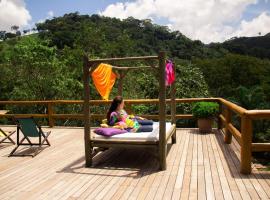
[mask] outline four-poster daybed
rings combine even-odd
[[[89,60],[87,56],[84,59],[84,77],[83,75],[84,83],[84,131],[85,151],[86,167],[90,167],[92,165],[92,161],[93,157],[97,151],[94,150],[94,147],[100,148],[117,147],[137,147],[148,148],[148,147],[155,148],[158,152],[159,156],[160,170],[166,170],[167,143],[171,137],[172,143],[176,143],[176,126],[175,111],[176,107],[175,100],[175,84],[173,83],[171,87],[171,123],[166,123],[166,96],[165,73],[165,52],[160,52],[158,56],[129,57],[121,58],[115,58],[101,59]],[[118,136],[109,138],[99,137],[91,131],[90,122],[91,117],[90,114],[90,88],[89,83],[90,79],[89,72],[93,71],[100,63],[104,62],[108,63],[120,61],[149,61],[151,60],[158,60],[158,67],[151,66],[149,67],[153,68],[158,71],[159,85],[159,122],[156,129],[155,127],[152,133],[144,136],[140,133],[131,133],[134,135],[130,137],[128,135],[125,137]],[[120,72],[120,78],[118,87],[120,95],[122,94],[122,86],[123,82],[121,78],[123,77],[124,73]],[[117,67],[117,70],[127,70],[131,68],[135,69],[140,67]],[[135,137],[135,135],[139,137]]]

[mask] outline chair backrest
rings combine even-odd
[[[24,135],[30,137],[39,137],[39,131],[37,127],[37,125],[34,120],[33,118],[16,118],[16,119],[21,130]]]

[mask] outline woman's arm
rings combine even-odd
[[[119,118],[118,120],[119,116],[118,118],[118,113],[114,112],[112,112],[110,116],[110,120],[108,121],[108,125],[113,126],[118,122],[119,122]]]

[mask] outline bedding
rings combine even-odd
[[[96,134],[95,133],[91,131],[91,139],[94,140],[115,140],[120,141],[118,140],[139,141],[153,141],[155,142],[159,140],[159,122],[154,122],[153,125],[153,130],[150,132],[129,132],[121,134],[110,136],[112,137],[108,137]],[[166,138],[171,132],[173,127],[171,123],[170,122],[166,122]]]

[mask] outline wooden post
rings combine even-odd
[[[175,84],[176,80],[172,83],[171,90],[171,119],[172,123],[176,125],[176,99],[175,95],[176,91],[176,87]],[[175,130],[172,136],[172,143],[175,144],[176,142],[176,130]],[[176,67],[175,63],[173,63],[174,67],[174,71],[175,77],[176,79]]]
[[[132,108],[131,104],[127,102],[125,102],[125,108],[126,112],[130,114],[134,114]]]
[[[121,74],[118,82],[118,95],[121,96],[123,95],[123,78],[121,76]]]
[[[218,115],[218,129],[221,130],[222,128],[222,121],[220,117]],[[219,106],[219,113],[222,114],[222,104],[219,100],[218,102]]]
[[[122,96],[123,94],[123,82],[124,78],[126,75],[128,71],[127,69],[121,69],[120,71],[119,69],[119,73],[118,71],[120,78],[119,76],[118,87],[118,95]]]
[[[167,152],[166,135],[166,126],[165,121],[166,109],[166,95],[165,76],[165,52],[160,52],[159,55],[159,152],[160,166],[161,170],[166,170],[166,156]]]
[[[53,107],[53,103],[51,102],[49,102],[48,105],[48,118],[49,126],[52,127],[54,126],[54,118],[52,116],[54,113]]]
[[[122,96],[123,94],[123,71],[119,70],[119,77],[120,75],[118,82],[118,95]]]
[[[92,150],[90,138],[90,111],[89,104],[90,96],[89,75],[89,70],[88,57],[85,56],[84,59],[83,73],[84,89],[84,137],[85,149],[85,153],[86,167],[91,167],[92,163]]]
[[[252,131],[253,133],[252,126],[252,121],[246,113],[242,115],[241,120],[241,140],[242,138],[241,147],[241,163],[240,172],[244,174],[250,174],[251,172],[251,162],[252,150],[251,151],[252,144]]]
[[[232,114],[231,110],[228,108],[226,108],[225,112],[226,110],[225,117],[226,121],[225,128],[225,139],[224,137],[225,143],[230,144],[232,140],[232,134],[229,130],[228,127],[231,122],[231,118]]]

